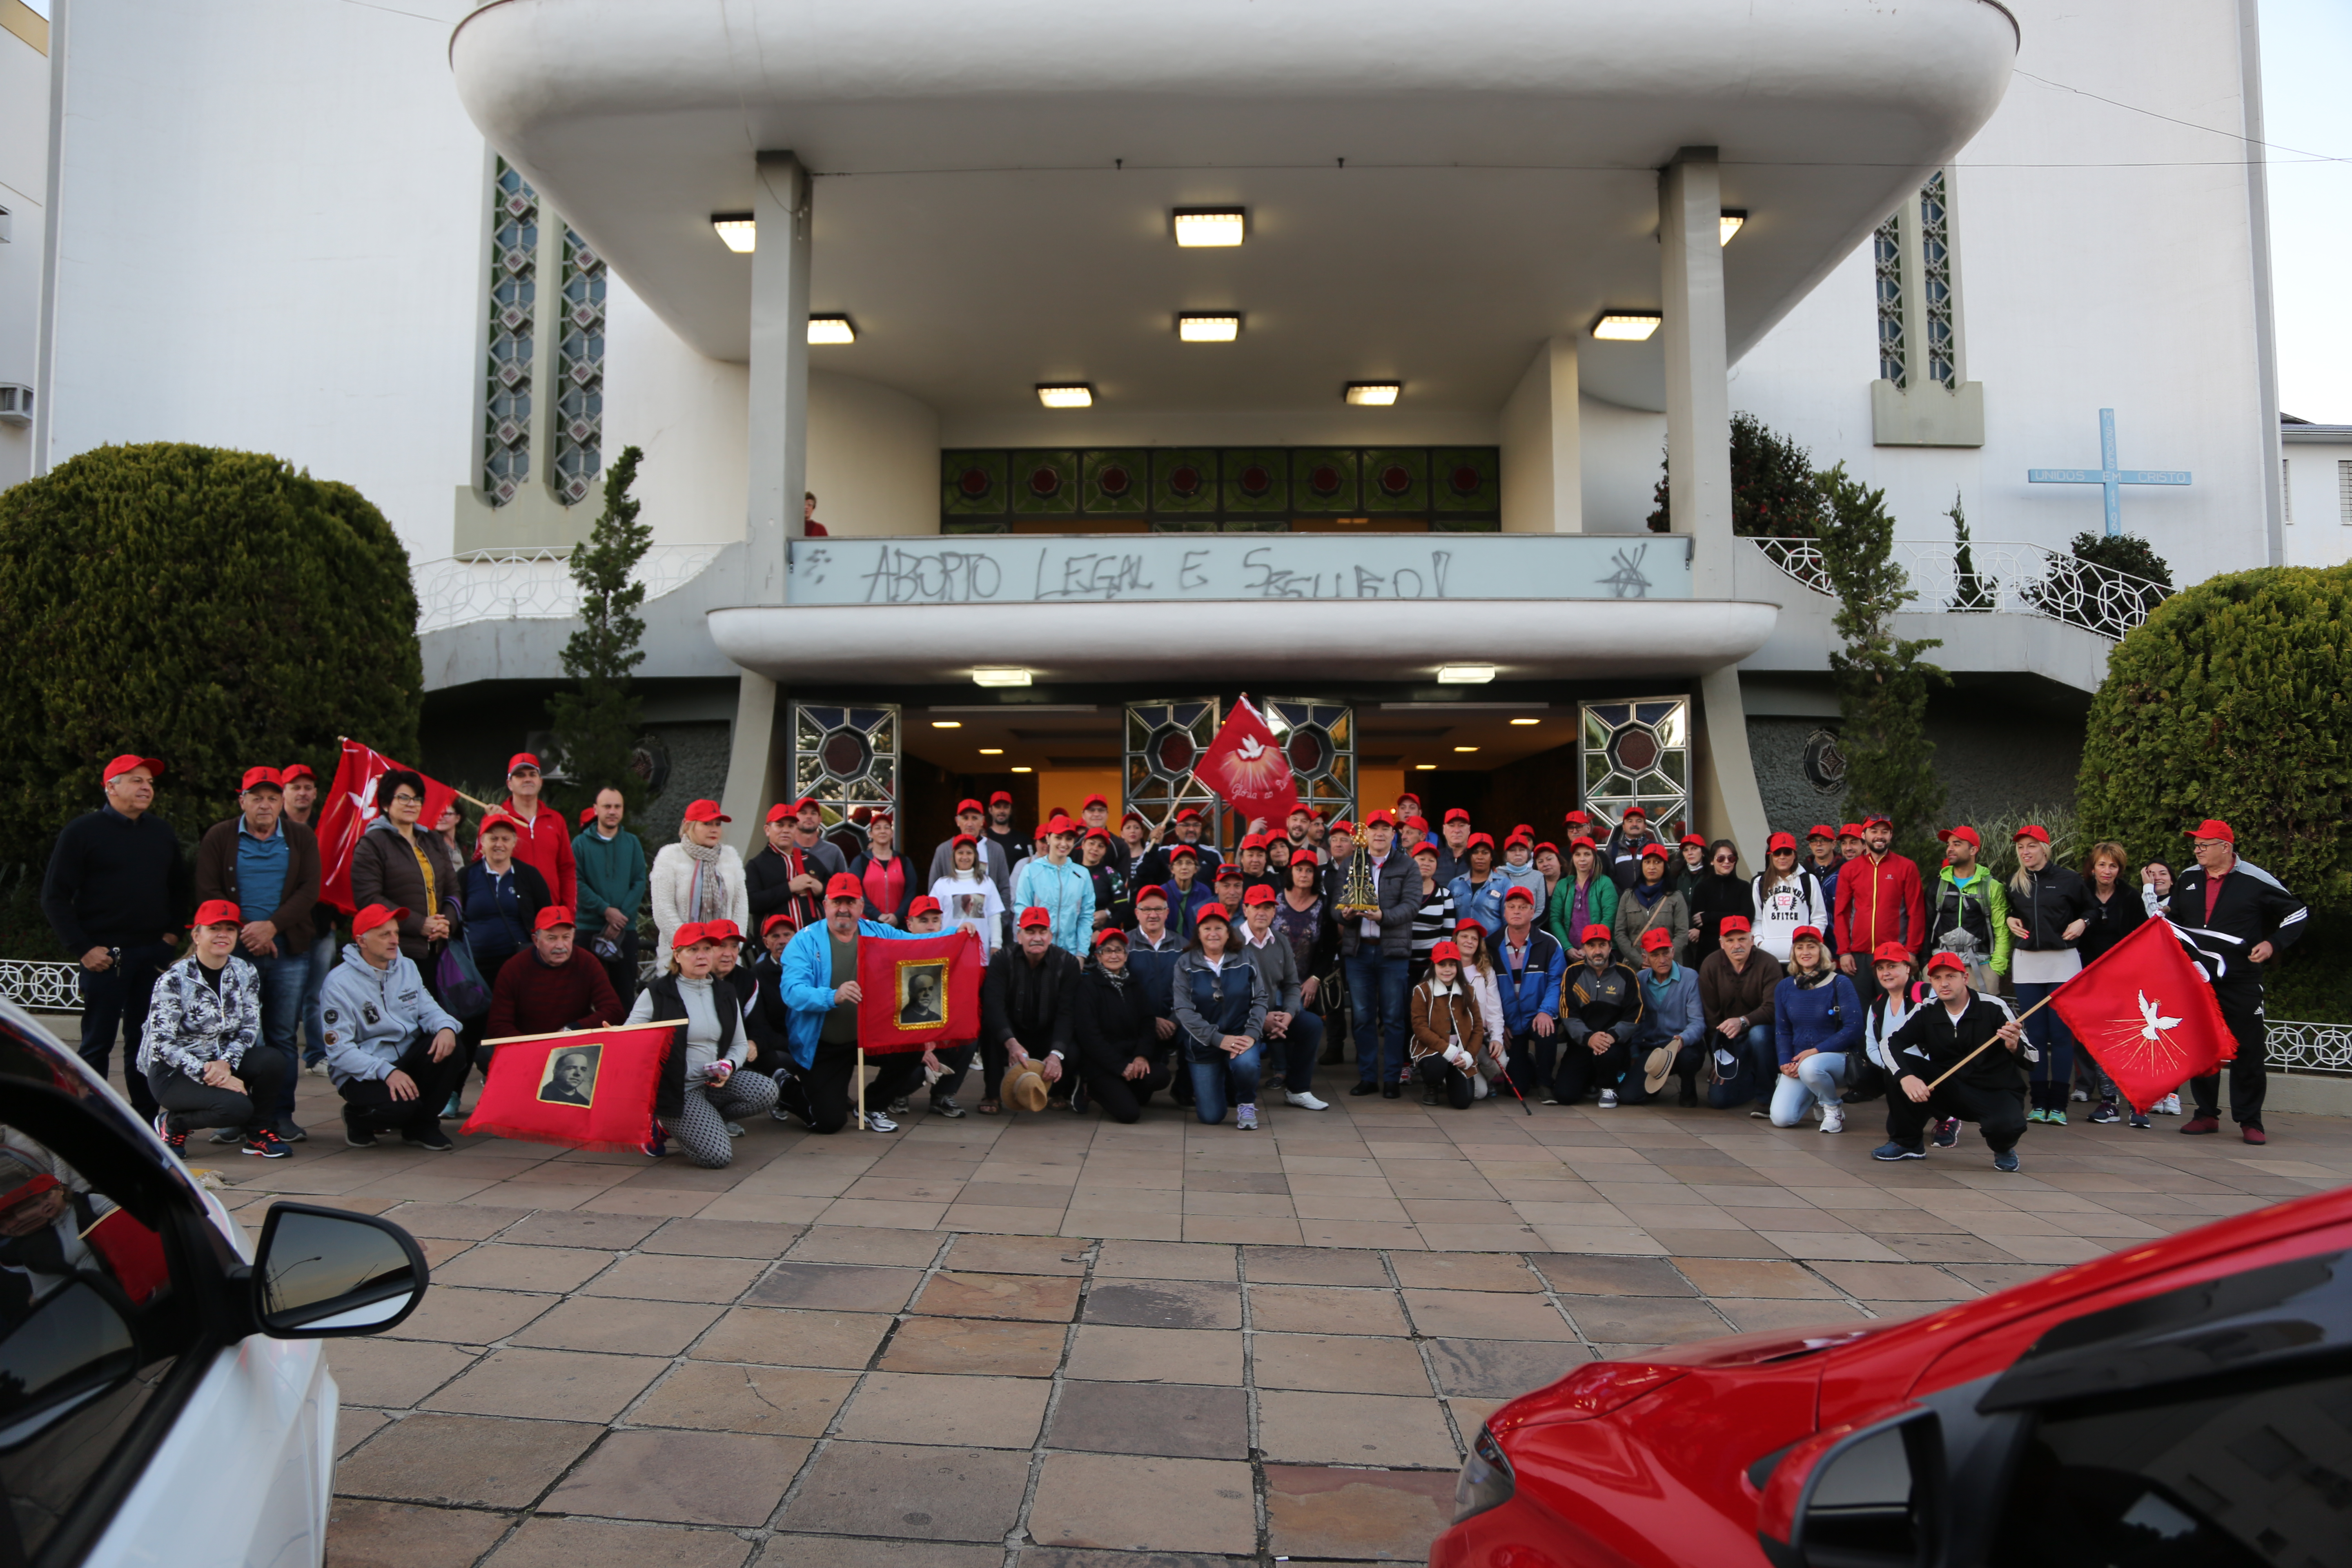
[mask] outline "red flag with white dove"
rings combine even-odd
[[[2207,1075],[2235,1056],[2235,1043],[2202,971],[2191,961],[2171,922],[2160,917],[2145,922],[2050,996],[2049,1004],[2137,1110],[2142,1112],[2191,1078]]]
[[[332,785],[321,801],[317,835],[322,871],[322,900],[345,914],[355,911],[350,877],[352,856],[361,836],[378,816],[375,797],[378,784],[384,773],[404,765],[346,736]],[[418,823],[419,832],[431,832],[445,810],[457,799],[457,791],[420,773],[425,784]]]
[[[1282,745],[1245,695],[1237,700],[1212,743],[1195,765],[1194,774],[1240,814],[1244,821],[1258,817],[1279,823],[1299,804],[1295,777]]]

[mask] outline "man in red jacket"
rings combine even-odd
[[[549,905],[535,916],[530,955],[520,955],[501,967],[495,981],[485,1037],[493,1039],[619,1024],[626,1015],[595,956],[576,947],[574,911],[562,905]]]
[[[569,826],[562,815],[548,808],[540,798],[543,782],[539,759],[530,752],[517,752],[509,762],[509,797],[502,808],[523,826],[514,853],[516,858],[532,866],[544,878],[553,902],[572,909],[577,905],[577,874]]]
[[[1836,883],[1833,925],[1840,968],[1850,976],[1870,964],[1872,953],[1881,942],[1895,942],[1916,953],[1924,952],[1927,941],[1923,890],[1918,868],[1913,861],[1892,851],[1893,825],[1884,816],[1871,816],[1863,825],[1864,853],[1843,863]]]

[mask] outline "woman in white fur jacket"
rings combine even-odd
[[[739,931],[749,931],[750,917],[743,864],[736,849],[720,842],[722,826],[730,821],[715,801],[698,800],[687,807],[677,842],[663,847],[656,856],[649,872],[649,900],[658,931],[657,952],[668,952],[673,934],[680,925],[722,919],[733,921]]]

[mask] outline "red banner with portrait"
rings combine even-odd
[[[485,1087],[462,1131],[598,1151],[626,1152],[642,1148],[649,1139],[661,1069],[682,1025],[671,1022],[510,1037],[485,1043],[494,1047]]]
[[[930,937],[902,940],[866,937],[858,942],[859,1045],[867,1055],[908,1053],[975,1040],[980,1033],[980,993],[987,958],[979,937],[967,930]]]

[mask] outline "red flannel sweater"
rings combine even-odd
[[[548,966],[532,949],[517,954],[502,966],[495,984],[485,1035],[489,1039],[551,1033],[566,1028],[620,1024],[625,1015],[599,962],[583,949],[576,948],[563,966]]]

